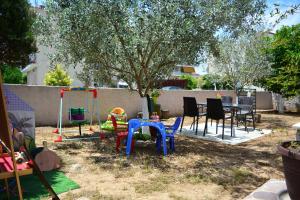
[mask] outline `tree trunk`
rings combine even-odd
[[[275,109],[276,111],[277,109],[278,113],[284,113],[284,101],[281,94],[279,94],[273,93],[274,98],[272,99],[274,99]]]
[[[149,119],[149,113],[148,106],[148,102],[146,97],[141,97],[141,103],[142,107],[143,119]],[[142,130],[143,134],[150,134],[149,127],[142,127]]]

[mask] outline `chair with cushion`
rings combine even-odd
[[[184,110],[182,120],[180,131],[181,133],[184,120],[185,116],[192,117],[193,117],[193,124],[196,123],[196,134],[197,136],[198,127],[199,117],[203,116],[206,114],[204,113],[200,113],[199,111],[195,97],[183,97],[184,104],[183,107]]]
[[[175,145],[174,136],[176,133],[181,123],[181,119],[182,119],[181,117],[177,117],[174,124],[170,126],[165,126],[166,128],[166,137],[169,138],[169,142],[170,148],[174,153],[175,150]],[[157,137],[156,144],[157,151],[160,152],[161,150],[162,139],[161,136],[159,137]]]
[[[116,151],[119,152],[120,150],[121,141],[127,138],[128,134],[128,129],[127,125],[118,125],[115,117],[113,116],[111,116],[112,123],[114,128],[114,131],[116,135]],[[131,146],[132,152],[134,149],[134,140],[132,140]]]
[[[232,137],[232,133],[233,125],[232,116],[226,116],[223,107],[221,99],[219,99],[207,98],[207,109],[205,125],[205,126],[203,134],[204,137],[207,131],[207,127],[208,119],[216,120],[217,121],[216,126],[216,135],[218,132],[218,126],[219,120],[223,120],[222,139],[224,139],[224,131],[225,119],[231,119],[231,135]]]
[[[252,122],[254,131],[255,129],[255,124],[254,109],[253,102],[254,102],[253,98],[255,97],[239,96],[238,99],[238,104],[240,109],[237,111],[236,115],[237,127],[239,122],[240,122],[244,123],[245,127],[245,131],[248,131],[247,124],[248,121]]]

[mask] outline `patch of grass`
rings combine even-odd
[[[82,149],[83,147],[84,146],[82,142],[78,142],[79,141],[75,142],[71,142],[67,143],[67,142],[57,145],[56,146],[56,150],[63,150],[74,149],[72,150],[77,149]]]
[[[188,200],[188,199],[174,194],[171,194],[169,195],[170,197],[171,198],[175,200]]]
[[[144,194],[161,191],[165,191],[170,183],[174,182],[174,178],[170,176],[165,176],[161,174],[161,175],[155,177],[150,179],[149,181],[140,182],[135,184],[135,191],[138,193]]]
[[[87,191],[79,193],[73,194],[75,193],[70,192],[65,195],[63,199],[66,200],[72,200],[85,197],[91,200],[100,200],[98,199],[105,200],[122,200],[126,197],[116,197],[114,196],[101,194],[99,191]]]
[[[197,184],[202,182],[208,179],[202,174],[198,173],[199,174],[187,173],[186,175],[185,173],[184,180],[181,181],[186,181],[193,184]]]
[[[230,170],[231,172],[234,184],[239,184],[245,182],[246,178],[251,175],[251,172],[244,168],[231,168]]]

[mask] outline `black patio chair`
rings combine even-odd
[[[222,96],[221,99],[222,103],[225,104],[232,104],[233,100],[234,99],[230,96]]]
[[[222,104],[232,104],[233,100],[234,99],[230,96],[222,96],[221,98]],[[224,108],[225,113],[231,113],[231,109],[229,108]],[[211,127],[212,125],[212,121],[213,121],[211,118]]]
[[[225,119],[231,119],[231,136],[232,138],[233,122],[232,115],[228,116],[225,115],[225,111],[224,111],[221,99],[219,99],[207,98],[207,106],[206,115],[205,126],[203,134],[204,137],[207,131],[207,127],[208,119],[216,120],[216,135],[218,132],[218,128],[219,120],[223,120],[222,137],[222,139],[224,139],[224,135]]]
[[[248,121],[252,122],[254,131],[255,129],[255,125],[254,108],[253,104],[254,100],[254,97],[240,96],[238,98],[238,104],[240,109],[237,111],[236,115],[237,127],[239,123],[240,122],[244,123],[245,127],[245,131],[248,131],[247,124]]]
[[[198,126],[199,119],[200,117],[205,115],[205,113],[200,113],[197,104],[195,97],[183,97],[184,104],[183,107],[184,108],[182,120],[180,131],[180,132],[182,131],[182,127],[184,122],[185,116],[192,117],[193,117],[193,122],[192,124],[196,123],[196,134],[197,136]]]

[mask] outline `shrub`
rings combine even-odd
[[[197,83],[198,83],[197,79],[193,77],[190,75],[183,75],[182,74],[181,79],[188,81],[187,82],[186,88],[189,90],[191,90],[197,88]]]
[[[4,64],[1,68],[1,70],[3,78],[3,82],[5,83],[18,84],[22,84],[27,82],[24,82],[24,77],[21,71],[18,67],[13,67],[5,65]]]
[[[61,66],[62,65],[56,65],[54,69],[48,72],[45,76],[45,77],[44,81],[46,85],[53,86],[70,86],[72,82],[72,80],[68,74]]]

